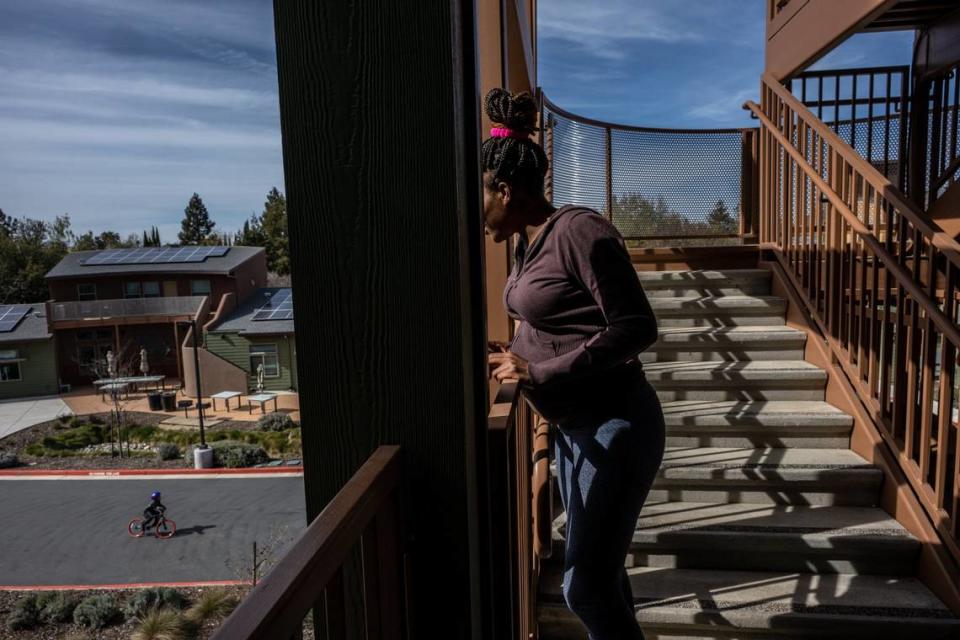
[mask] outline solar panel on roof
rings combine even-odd
[[[202,262],[211,257],[222,257],[226,255],[230,248],[225,246],[191,246],[187,247],[139,248],[112,249],[99,252],[81,262],[83,266],[110,265],[197,263]]]
[[[258,309],[252,317],[252,321],[266,321],[289,320],[293,320],[293,305],[292,292],[289,290],[281,290],[271,297],[268,303]]]
[[[26,314],[30,311],[31,307],[28,305],[0,305],[0,333],[7,333],[12,332]]]

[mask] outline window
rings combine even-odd
[[[17,381],[21,381],[20,361],[18,352],[13,350],[0,351],[0,382]]]
[[[160,282],[142,282],[142,290],[143,296],[149,298],[156,297],[160,297],[161,294],[160,289]]]
[[[191,280],[191,295],[196,296],[203,296],[210,295],[211,291],[211,284],[209,280]]]
[[[265,378],[276,378],[280,377],[280,372],[277,345],[253,345],[249,346],[250,354],[251,374],[256,378],[258,365],[263,364]]]
[[[17,381],[21,381],[20,362],[4,362],[0,361],[0,382]]]
[[[81,301],[97,300],[96,284],[89,283],[85,284],[77,284],[77,299]]]
[[[141,287],[140,282],[126,282],[124,288],[124,298],[137,298],[141,297]]]

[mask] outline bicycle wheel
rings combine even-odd
[[[174,521],[164,518],[155,526],[155,534],[157,538],[165,539],[173,537],[176,531],[176,526]]]
[[[136,538],[140,538],[144,535],[143,526],[143,521],[140,517],[132,519],[127,527],[129,535]]]

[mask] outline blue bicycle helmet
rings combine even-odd
[[[153,491],[150,496],[152,500],[160,499],[161,495],[162,494],[158,491]]]

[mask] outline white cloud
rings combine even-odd
[[[538,29],[540,37],[561,39],[572,43],[599,57],[611,59],[622,59],[626,55],[623,49],[624,43],[635,41],[651,41],[671,43],[700,40],[703,36],[695,27],[679,18],[677,11],[668,12],[658,3],[647,2],[639,3],[628,0],[611,0],[601,3],[572,0],[553,0],[538,4]]]

